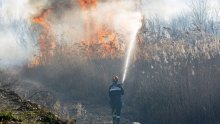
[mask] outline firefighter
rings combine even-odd
[[[112,80],[112,84],[109,88],[109,90],[110,104],[112,111],[113,124],[119,124],[120,122],[120,117],[122,105],[121,96],[124,95],[124,91],[121,85],[121,84],[118,83],[118,78],[117,76],[113,76]]]

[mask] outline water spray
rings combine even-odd
[[[122,85],[124,82],[127,74],[128,66],[130,63],[131,54],[135,45],[135,41],[136,41],[134,36],[133,39],[131,39],[130,43],[129,41],[128,51],[127,49],[127,54],[125,62],[124,71],[122,81]]]
[[[132,23],[134,24],[132,28],[133,28],[132,32],[131,33],[127,51],[126,56],[124,70],[123,74],[122,83],[123,84],[126,78],[129,65],[130,65],[131,57],[132,53],[134,50],[133,51],[136,41],[136,36],[140,27],[141,27],[141,22],[139,22],[138,18],[136,22],[137,23]]]

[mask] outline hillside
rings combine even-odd
[[[33,103],[29,101],[24,100],[20,97],[14,92],[9,90],[0,89],[0,123],[4,123],[2,124],[9,123],[16,123],[28,124],[32,123],[37,124],[43,123],[58,124],[74,124],[75,122],[75,120],[65,120],[61,119],[54,114],[50,112],[45,108],[40,106],[40,105]]]

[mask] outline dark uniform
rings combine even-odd
[[[109,91],[110,103],[112,110],[113,124],[119,124],[120,120],[120,117],[122,105],[121,96],[124,95],[124,91],[121,85],[119,84],[116,83],[118,82],[113,82],[113,84],[109,87]]]

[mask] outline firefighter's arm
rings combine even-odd
[[[110,91],[111,85],[108,90],[108,94],[110,98]]]
[[[121,91],[121,95],[124,95],[124,90],[122,86],[120,84]]]

